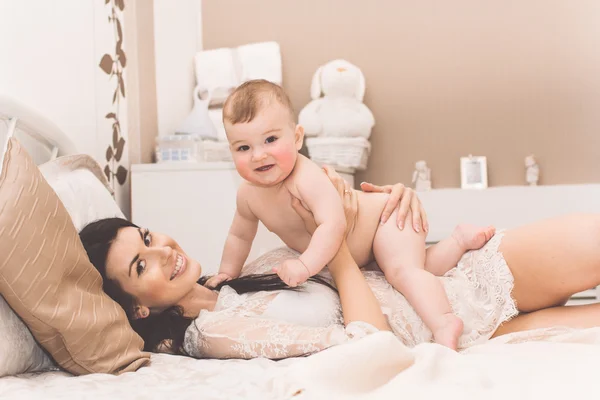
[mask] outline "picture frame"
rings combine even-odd
[[[487,170],[487,158],[484,156],[474,156],[470,155],[467,157],[460,157],[461,175],[461,188],[466,189],[484,189],[488,187]]]

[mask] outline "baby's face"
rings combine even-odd
[[[273,101],[269,104],[264,105],[252,121],[245,123],[232,124],[225,120],[225,126],[234,163],[239,174],[246,180],[258,186],[267,187],[275,185],[283,181],[293,170],[302,142],[302,128],[294,125],[290,118],[288,110],[276,101]]]

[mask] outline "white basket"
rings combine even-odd
[[[222,161],[233,162],[228,142],[222,141],[213,141],[205,140],[202,142],[203,150],[203,160],[207,162],[215,162]]]
[[[360,137],[347,138],[343,137],[332,138],[328,137],[319,137],[315,138],[307,138],[306,143],[310,158],[317,163],[326,164],[334,166],[354,168],[358,170],[364,170],[367,166],[367,162],[371,147],[370,143],[366,138]]]

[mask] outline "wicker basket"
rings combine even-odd
[[[228,142],[222,141],[213,141],[205,140],[202,142],[203,152],[203,160],[206,162],[212,162],[225,161],[229,162],[233,161],[232,158]]]
[[[358,170],[362,170],[366,169],[371,146],[369,141],[365,138],[361,137],[345,138],[347,137],[338,137],[334,138],[330,137],[318,137],[316,138],[307,138],[306,143],[310,157],[314,162],[335,166],[353,168]]]

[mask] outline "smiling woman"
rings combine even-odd
[[[130,294],[137,300],[134,306],[134,316],[138,318],[145,317],[151,312],[161,311],[173,305],[181,307],[191,313],[199,313],[190,302],[191,297],[205,297],[209,303],[205,308],[211,309],[216,297],[212,292],[196,283],[201,274],[201,266],[197,261],[189,259],[176,242],[168,236],[156,233],[152,234],[147,230],[131,226],[120,229],[108,253],[106,263],[106,275],[110,280],[118,282],[121,289]]]
[[[171,237],[140,228],[127,220],[119,218],[107,218],[89,224],[80,233],[80,237],[91,261],[103,277],[103,290],[124,308],[133,328],[144,340],[144,347],[150,351],[155,351],[160,348],[175,353],[183,353],[183,342],[185,331],[202,309],[213,311],[217,300],[218,290],[224,285],[219,285],[213,290],[203,285],[208,278],[200,277],[202,270],[198,262],[190,258]],[[244,276],[227,282],[227,286],[232,288],[240,294],[251,292],[290,289],[274,274]],[[315,277],[310,280],[332,288],[328,282],[320,277]]]

